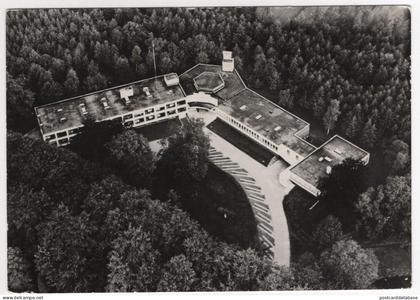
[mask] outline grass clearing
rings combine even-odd
[[[250,247],[257,248],[259,244],[258,238],[256,221],[250,204],[245,193],[233,177],[218,168],[214,165],[210,163],[207,175],[200,189],[198,197],[200,205],[196,205],[190,213],[210,234],[226,242],[237,244],[243,248]],[[226,212],[227,218],[223,217]]]

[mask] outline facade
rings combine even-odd
[[[180,77],[174,73],[159,76],[41,106],[35,108],[41,134],[44,141],[59,146],[68,145],[73,137],[79,133],[86,119],[91,118],[98,122],[109,120],[119,120],[126,128],[142,126],[176,117],[181,118],[185,117],[189,106],[214,112],[219,118],[291,165],[285,173],[290,181],[316,196],[320,194],[316,186],[319,179],[331,172],[332,167],[347,158],[359,159],[367,164],[369,160],[369,153],[337,135],[317,148],[305,140],[309,136],[310,124],[247,87],[235,69],[231,51],[224,51],[222,65],[199,64],[183,73]]]
[[[84,122],[88,117],[96,121],[119,120],[127,128],[147,125],[156,122],[186,115],[187,105],[184,92],[180,86],[178,76],[174,73],[135,82],[60,101],[46,105],[35,107],[35,111],[43,140],[51,144],[62,146],[68,145],[74,136],[80,132]]]

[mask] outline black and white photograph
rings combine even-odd
[[[411,41],[412,11],[410,5],[262,6],[258,6],[126,7],[36,7],[4,9],[5,51],[4,136],[7,179],[4,192],[7,259],[7,295],[23,295],[74,293],[310,291],[382,290],[385,297],[387,290],[409,291],[413,286],[412,216]]]

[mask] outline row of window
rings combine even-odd
[[[56,139],[60,139],[59,144],[61,140],[60,138],[67,137],[71,135],[80,133],[81,127],[73,129],[63,131],[53,134],[45,135],[45,141],[49,142]],[[169,103],[158,108],[157,111],[160,111],[166,108],[173,108],[177,105],[180,106],[186,104],[186,100],[180,100],[175,103]],[[126,121],[133,118],[133,114],[132,113],[125,115],[121,119],[121,117],[116,118],[115,120],[119,119],[122,122],[124,122],[124,125],[130,127],[130,125],[125,124],[129,124],[133,125],[133,121]],[[134,114],[134,118],[139,118],[145,114],[150,114],[155,112],[155,108],[151,108],[144,111]],[[176,109],[174,109],[167,112],[168,116],[176,113]],[[145,117],[147,121],[153,120],[155,117],[153,115]],[[185,106],[178,108],[178,112],[182,112],[186,110]],[[163,111],[163,113],[158,114],[158,118],[161,118],[167,115]],[[136,125],[143,121],[136,120]],[[61,142],[64,144],[70,142],[69,141],[65,142]],[[143,120],[144,122],[144,117]]]
[[[57,132],[56,134],[52,133],[54,134],[45,135],[45,141],[48,141],[46,142],[53,140],[57,138],[58,139],[65,137],[67,137],[70,135],[76,134],[80,133],[81,129],[81,127],[77,128],[76,128],[69,130],[64,130],[66,131]]]
[[[158,112],[164,111],[166,109],[174,108],[176,105],[181,106],[186,104],[186,100],[179,100],[179,101],[171,103],[161,106],[155,109],[156,108],[153,108],[145,109],[144,112],[140,112],[133,115],[132,113],[122,116],[124,121],[134,118],[138,118],[144,116],[142,115],[146,115],[154,113],[155,111]]]
[[[174,109],[166,112],[162,112],[156,115],[151,115],[139,118],[134,120],[135,121],[131,120],[124,123],[125,128],[126,127],[132,127],[133,125],[137,126],[145,122],[147,122],[156,119],[160,119],[167,116],[176,114],[177,112],[179,113],[184,112],[186,111],[186,107],[181,107],[176,110]]]
[[[234,124],[237,127],[241,129],[249,134],[256,139],[263,142],[267,147],[269,147],[275,151],[278,151],[278,146],[274,144],[268,140],[260,136],[262,135],[258,134],[252,130],[251,130],[245,126],[241,123],[232,118],[229,118],[230,122]]]

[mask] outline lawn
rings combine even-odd
[[[411,287],[411,276],[412,272],[411,263],[412,262],[411,247],[411,243],[405,244],[389,244],[385,243],[382,245],[377,245],[368,247],[373,250],[379,261],[379,277],[380,279],[375,282],[372,287],[377,289],[402,288],[407,288]]]
[[[270,161],[275,155],[271,152],[267,150],[256,142],[251,139],[232,127],[221,120],[217,119],[210,124],[206,127],[220,136],[239,149],[257,161],[266,166],[268,165]]]
[[[396,244],[388,245],[384,244],[379,246],[371,247],[377,257],[379,261],[379,278],[393,277],[400,276],[406,276],[411,275],[411,245],[402,245]]]
[[[252,247],[257,249],[259,244],[258,238],[256,221],[250,204],[243,190],[233,177],[221,170],[213,164],[209,164],[208,173],[201,187],[198,198],[200,205],[196,205],[190,213],[210,234],[228,243],[235,243],[244,248]],[[227,218],[223,218],[226,212]]]
[[[177,118],[173,118],[175,119],[166,120],[161,122],[158,122],[142,127],[135,128],[136,131],[141,134],[147,138],[149,142],[169,137],[171,135],[177,131],[181,125],[181,121]]]

